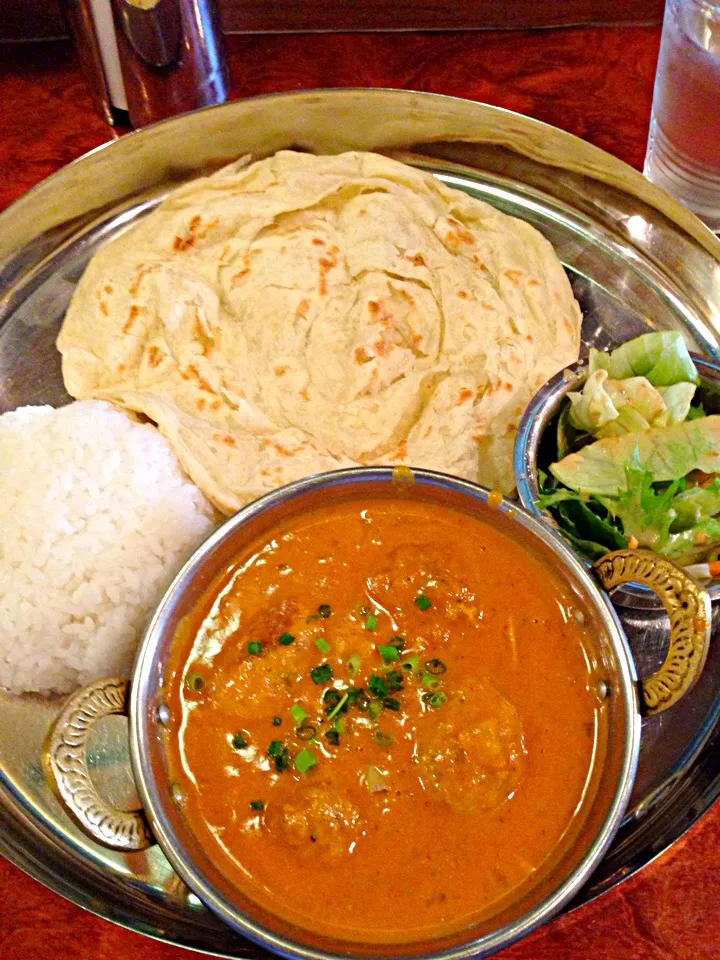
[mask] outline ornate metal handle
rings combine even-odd
[[[90,777],[86,756],[89,738],[93,728],[100,719],[111,714],[125,714],[128,684],[122,679],[102,679],[83,688],[70,698],[49,731],[42,758],[44,772],[63,806],[84,832],[103,845],[125,851],[136,851],[148,848],[154,841],[141,812],[124,812],[115,809],[101,798]]]
[[[711,605],[709,595],[681,568],[671,561],[648,550],[628,550],[610,552],[594,564],[594,568],[603,586],[609,590],[624,583],[637,582],[651,588],[661,601],[670,619],[670,640],[668,653],[661,667],[641,685],[645,714],[652,714],[664,711],[678,701],[693,685],[701,673],[709,648],[711,625]]]

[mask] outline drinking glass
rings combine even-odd
[[[661,42],[654,92],[649,140],[644,172],[647,177],[682,202],[716,232],[720,231],[720,3],[715,0],[666,0]]]

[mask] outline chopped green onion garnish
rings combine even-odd
[[[382,711],[382,704],[379,700],[374,700],[369,703],[369,714],[372,720],[376,719]]]
[[[357,653],[350,656],[346,663],[347,672],[354,676],[358,674],[361,668],[361,658]]]
[[[387,709],[390,709],[396,711],[400,709],[400,702],[396,698],[390,697],[385,697],[382,702],[382,706]]]
[[[262,653],[263,649],[263,645],[261,641],[252,641],[247,644],[247,650],[248,654],[253,655],[258,655]]]
[[[274,716],[272,720],[272,724],[275,726],[278,726],[282,724],[282,718],[278,716]]]
[[[389,693],[389,689],[384,677],[378,674],[373,674],[369,677],[368,686],[372,694],[378,697],[383,697]]]
[[[366,617],[365,624],[365,629],[372,631],[374,631],[377,627],[378,620],[376,615],[371,614]]]
[[[424,673],[422,677],[422,684],[426,689],[431,691],[436,689],[440,686],[441,682],[436,677],[429,673]]]
[[[377,649],[384,661],[394,661],[399,659],[399,652],[396,647],[388,644],[379,644]]]
[[[329,664],[324,664],[314,668],[310,672],[310,676],[313,682],[319,685],[325,684],[331,680],[333,675],[332,669]]]
[[[269,756],[274,758],[280,755],[282,751],[283,747],[283,742],[278,740],[274,740],[270,742],[267,753],[268,752]]]
[[[296,723],[296,725],[300,725],[307,716],[307,714],[302,707],[298,704],[294,704],[290,709],[291,716],[292,716]]]
[[[394,741],[393,735],[379,729],[373,731],[373,740],[380,746],[387,749]]]
[[[419,656],[415,655],[408,658],[402,661],[401,666],[406,670],[410,671],[414,671],[418,670],[419,666]]]
[[[367,712],[369,701],[364,689],[351,687],[347,692],[348,698],[347,707],[354,707],[363,712]]]
[[[444,692],[440,691],[432,694],[428,699],[430,706],[434,708],[440,707],[447,700],[447,696]]]
[[[422,611],[429,609],[432,605],[432,603],[428,597],[424,594],[420,594],[414,601],[417,607]]]
[[[328,715],[328,721],[334,718],[336,714],[338,714],[342,708],[348,700],[349,694],[346,692]]]
[[[189,673],[186,677],[185,683],[188,689],[196,693],[201,691],[204,685],[204,680],[202,676],[196,673]]]
[[[275,767],[278,772],[281,772],[288,769],[290,762],[289,752],[287,748],[283,748],[279,754],[274,759]]]
[[[401,652],[405,645],[405,638],[399,635],[395,635],[389,639],[389,644],[394,647]]]
[[[339,716],[335,718],[333,725],[333,730],[340,734],[344,734],[346,732],[342,717]]]
[[[326,604],[321,604],[318,608],[318,613],[321,618],[326,619],[330,617],[332,613],[332,609],[330,605]]]
[[[391,670],[385,673],[385,681],[388,688],[388,692],[393,692],[403,690],[403,676],[396,670]]]
[[[434,658],[425,662],[425,668],[429,674],[440,675],[445,673],[447,668],[443,661],[437,658]]]
[[[317,764],[316,756],[307,748],[303,748],[295,757],[293,762],[297,770],[303,775],[309,771],[313,767]]]
[[[325,736],[328,741],[333,745],[339,745],[340,741],[340,732],[336,730],[333,729],[326,731]]]
[[[248,746],[248,742],[240,732],[238,732],[233,735],[231,742],[233,749],[240,750],[245,748]]]
[[[255,811],[262,811],[265,806],[264,802],[261,800],[254,800],[250,802],[250,808]]]
[[[296,734],[299,739],[304,740],[311,740],[315,738],[318,729],[312,724],[304,721],[296,728]]]
[[[292,644],[295,640],[295,636],[287,632],[282,634],[278,638],[278,642],[282,645],[286,646]]]
[[[323,637],[319,637],[315,639],[314,643],[317,649],[321,651],[322,653],[326,653],[330,651],[331,647],[330,643]]]

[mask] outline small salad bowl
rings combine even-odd
[[[562,533],[560,526],[549,510],[539,504],[543,475],[548,475],[549,465],[558,460],[558,425],[569,393],[581,391],[588,377],[589,365],[586,359],[564,369],[547,382],[536,394],[529,404],[519,425],[514,450],[514,474],[520,502],[529,512],[543,519]],[[691,358],[700,377],[694,401],[699,401],[707,414],[720,414],[720,366],[693,354]],[[656,597],[648,587],[640,584],[627,583],[613,591],[612,599],[615,605],[639,609],[656,610],[660,607]],[[714,564],[693,563],[686,566],[687,572],[702,582],[712,601],[720,599],[720,578],[712,568]],[[583,556],[589,566],[595,558]]]

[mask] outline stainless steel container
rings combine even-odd
[[[695,680],[709,642],[710,609],[707,595],[672,563],[637,551],[621,551],[602,560],[593,573],[543,520],[471,483],[430,471],[382,468],[363,468],[318,475],[277,490],[248,505],[225,523],[198,549],[170,586],[148,627],[137,658],[130,686],[117,679],[99,681],[71,696],[49,734],[43,765],[65,807],[80,826],[100,842],[123,850],[142,849],[156,840],[177,873],[206,905],[241,934],[287,957],[322,960],[378,954],[377,946],[325,939],[293,926],[264,910],[231,885],[198,842],[174,797],[165,748],[167,709],[164,704],[164,683],[176,630],[208,584],[247,544],[282,520],[332,502],[384,497],[444,504],[476,516],[520,542],[566,581],[595,636],[598,660],[602,667],[608,717],[608,750],[599,775],[597,792],[588,802],[585,821],[574,841],[519,899],[484,924],[438,942],[392,944],[380,951],[394,957],[425,956],[448,960],[489,954],[516,940],[554,915],[581,887],[601,859],[620,824],[633,785],[639,749],[641,698],[646,709],[659,711],[676,701]],[[672,618],[672,636],[667,660],[655,676],[638,687],[631,655],[617,617],[596,577],[606,589],[625,579],[641,577],[654,584]],[[110,807],[99,795],[88,774],[86,751],[91,731],[101,716],[129,711],[132,766],[144,813],[123,813]]]
[[[221,25],[215,0],[63,0],[66,17],[90,91],[97,108],[110,124],[119,123],[138,127],[200,107],[221,103],[227,98],[228,76]]]

